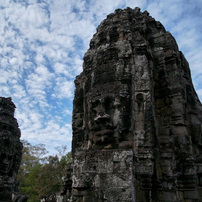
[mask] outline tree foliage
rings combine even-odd
[[[65,169],[67,162],[72,162],[71,153],[66,152],[67,149],[66,146],[57,147],[58,154],[54,156],[47,156],[47,152],[43,144],[32,145],[26,141],[22,141],[23,143],[23,154],[20,168],[18,174],[18,179],[20,182],[20,189],[22,193],[28,195],[29,199],[27,200],[30,202],[35,202],[40,201],[41,198],[60,192],[62,185],[62,179],[65,175]]]

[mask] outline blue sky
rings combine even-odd
[[[96,28],[105,17],[118,8],[132,7],[130,8],[140,7],[142,11],[147,10],[151,16],[162,23],[169,32],[176,38],[179,48],[184,54],[188,61],[191,69],[193,82],[201,101],[202,98],[202,0],[104,0],[0,0],[0,96],[7,97],[11,97],[17,107],[15,116],[18,120],[22,135],[21,139],[27,139],[31,144],[44,143],[51,154],[56,152],[54,148],[58,146],[65,145],[71,150],[71,129],[72,103],[74,92],[74,79],[82,70],[82,59],[84,54],[88,49],[90,40],[96,31]]]

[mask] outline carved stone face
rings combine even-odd
[[[91,132],[92,138],[92,142],[96,144],[99,144],[106,145],[116,141],[116,137],[115,130],[118,126],[119,123],[121,126],[120,111],[118,110],[118,106],[115,105],[115,99],[112,97],[107,96],[105,97],[99,98],[94,100],[90,100],[89,109],[89,115],[90,113],[89,120],[89,129]],[[115,113],[116,115],[118,117],[115,117]]]
[[[0,155],[0,161],[1,159],[0,166],[0,172],[3,173],[8,174],[13,164],[13,156],[12,154],[2,153]]]
[[[87,123],[89,131],[89,138],[91,141],[92,145],[99,145],[103,148],[118,148],[119,140],[124,130],[129,130],[130,118],[125,116],[129,114],[128,110],[129,110],[130,106],[130,99],[124,97],[120,94],[110,94],[105,92],[107,91],[102,91],[102,94],[98,96],[88,98],[88,109],[87,107],[89,117],[88,118],[88,123]]]
[[[0,173],[9,174],[13,165],[14,165],[15,147],[16,147],[15,144],[14,139],[13,139],[7,136],[10,134],[4,133],[5,134],[1,134],[0,139],[1,144],[0,149]]]

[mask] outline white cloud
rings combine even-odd
[[[20,76],[19,76],[17,71],[14,70],[16,69],[12,69],[8,67],[8,69],[0,69],[0,76],[1,74],[0,83],[4,84],[2,83],[6,84],[4,85],[11,83],[16,83],[18,79]]]
[[[125,3],[127,7],[136,8],[134,7],[145,8],[146,4],[147,4],[147,0],[134,0],[136,1],[132,0],[125,0]]]
[[[55,73],[61,75],[59,74],[63,74],[68,77],[71,77],[70,71],[68,67],[69,66],[62,63],[58,62],[56,63],[55,63],[53,68],[54,68]]]
[[[61,98],[59,99],[64,98],[71,98],[73,97],[73,93],[74,85],[73,81],[68,81],[61,77],[57,77],[59,78],[56,78],[55,88],[54,89],[54,94],[53,92],[52,97]]]
[[[39,131],[42,127],[43,120],[43,116],[38,112],[27,107],[24,107],[24,111],[22,112],[18,110],[16,110],[16,116],[18,120],[18,122],[21,127],[20,127],[22,132],[25,131]],[[30,134],[28,133],[26,133],[22,135],[24,137]]]
[[[75,71],[77,75],[82,71],[82,68],[83,60],[81,60],[81,58],[77,56],[74,58],[74,65],[73,66]]]
[[[47,122],[44,128],[38,129],[35,130],[34,127],[30,128],[30,126],[28,129],[28,127],[22,130],[22,133],[27,135],[22,137],[23,140],[24,138],[28,139],[34,144],[42,143],[43,144],[48,148],[51,153],[54,153],[54,148],[57,148],[55,147],[63,145],[67,145],[70,147],[68,148],[70,151],[71,137],[71,126],[70,124],[66,124],[62,126],[57,123],[53,120]],[[34,126],[39,127],[40,125],[39,126],[35,124]]]
[[[47,89],[51,86],[51,82],[50,82],[53,76],[53,74],[49,72],[49,70],[44,66],[40,66],[35,69],[35,72],[31,73],[26,80],[26,84],[27,90],[29,94],[29,96],[35,97],[39,99],[40,102],[41,98],[43,101],[45,98],[46,93],[45,90]]]
[[[23,86],[18,84],[19,85],[15,84],[13,87],[13,93],[14,91],[13,96],[19,99],[21,99],[25,97],[26,96],[26,92]]]
[[[72,111],[68,109],[66,109],[65,112],[67,115],[72,115]]]

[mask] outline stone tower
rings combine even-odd
[[[83,71],[75,80],[76,87],[73,108],[73,139],[72,144],[73,164],[72,187],[72,201],[107,201],[111,202],[124,201],[136,201],[140,202],[155,201],[202,201],[202,106],[193,87],[188,63],[183,55],[179,50],[175,40],[170,33],[166,31],[162,24],[150,16],[148,12],[141,12],[139,8],[132,9],[127,8],[123,10],[119,9],[109,15],[99,26],[90,43],[90,47],[84,56]]]
[[[20,194],[18,187],[19,183],[16,178],[17,173],[19,168],[22,156],[22,149],[23,147],[21,141],[20,143],[20,139],[21,133],[17,121],[14,117],[15,106],[11,99],[12,98],[8,98],[0,97],[0,202],[9,202],[13,201],[18,202],[23,202],[27,201],[27,197]]]

